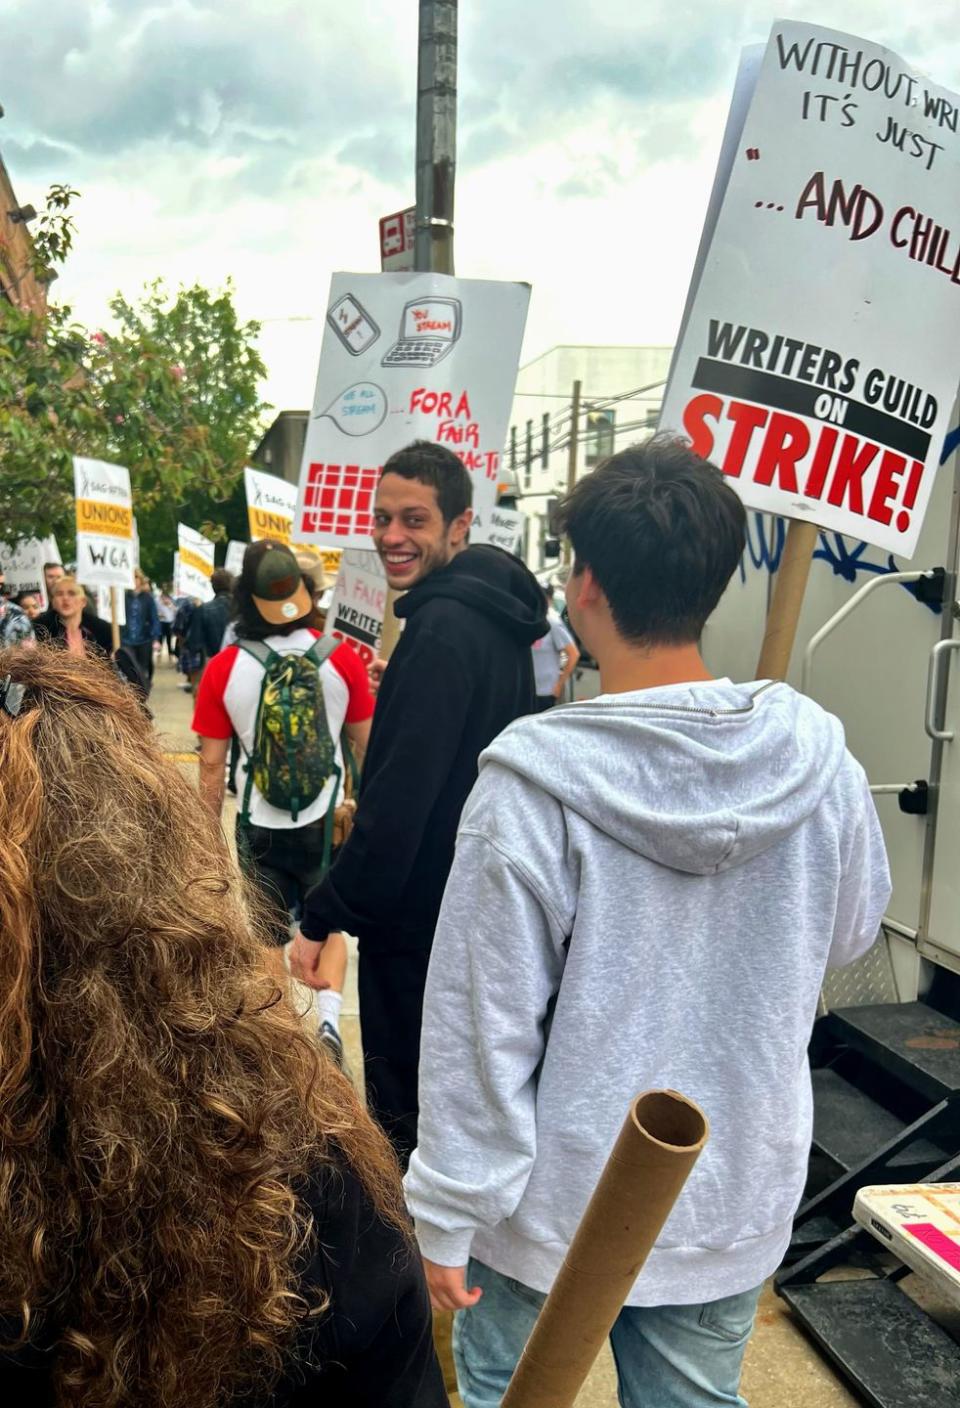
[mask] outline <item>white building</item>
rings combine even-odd
[[[518,506],[529,516],[523,555],[529,566],[537,572],[544,566],[544,543],[550,537],[549,518],[552,503],[566,490],[570,444],[572,387],[576,379],[581,381],[581,411],[578,441],[578,477],[615,451],[645,438],[656,424],[672,351],[670,347],[617,347],[562,345],[553,348],[524,366],[518,372],[505,462],[516,478]]]

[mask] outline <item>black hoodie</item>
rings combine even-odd
[[[546,632],[544,597],[534,577],[518,559],[495,547],[472,545],[416,584],[396,605],[396,613],[407,621],[380,688],[365,765],[355,828],[327,876],[307,899],[302,926],[305,936],[318,940],[340,928],[361,938],[366,951],[379,947],[395,950],[429,948],[453,854],[460,812],[477,776],[478,756],[512,720],[534,709],[531,644]]]

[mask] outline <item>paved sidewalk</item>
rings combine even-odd
[[[856,1408],[857,1402],[794,1323],[781,1303],[768,1287],[761,1301],[756,1330],[747,1353],[742,1390],[752,1408]],[[196,740],[190,729],[194,699],[176,686],[181,678],[164,657],[157,667],[150,705],[167,751],[176,756],[195,785],[198,771],[194,747]],[[363,1082],[356,980],[356,943],[350,939],[350,962],[344,1000],[342,1028],[348,1065],[359,1085]],[[577,1408],[617,1408],[616,1380],[610,1350],[605,1348],[577,1401]],[[232,837],[236,805],[228,795],[224,811],[224,830]],[[452,1408],[458,1408],[459,1401],[454,1395]],[[310,995],[302,990],[306,1004]]]

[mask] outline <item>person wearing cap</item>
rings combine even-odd
[[[315,604],[291,549],[268,539],[249,545],[235,589],[237,639],[210,659],[199,685],[192,726],[200,738],[200,791],[208,807],[218,819],[222,811],[226,763],[231,737],[235,733],[242,749],[237,781],[238,794],[245,797],[250,756],[253,750],[265,667],[243,645],[259,641],[282,656],[306,654],[321,637],[310,621]],[[238,821],[238,853],[241,865],[263,894],[272,915],[272,937],[277,950],[276,973],[283,974],[282,947],[290,939],[290,916],[323,875],[328,816],[334,789],[342,789],[344,762],[340,741],[342,729],[361,754],[366,747],[374,705],[364,667],[350,645],[340,644],[318,665],[327,730],[335,745],[336,772],[317,797],[295,816],[268,803],[251,777],[247,824]],[[339,986],[328,971],[322,980],[316,1005],[322,1036],[339,1056]]]

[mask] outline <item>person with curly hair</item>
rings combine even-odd
[[[325,1408],[445,1408],[447,1401],[432,1346],[429,1307],[403,1204],[395,1158],[341,1073],[311,1038],[263,958],[268,926],[245,891],[217,823],[163,752],[136,698],[101,661],[48,647],[0,652],[0,820],[5,850],[0,876],[0,1402],[64,1408],[291,1408],[322,1402]],[[165,855],[164,866],[142,866],[150,850]]]

